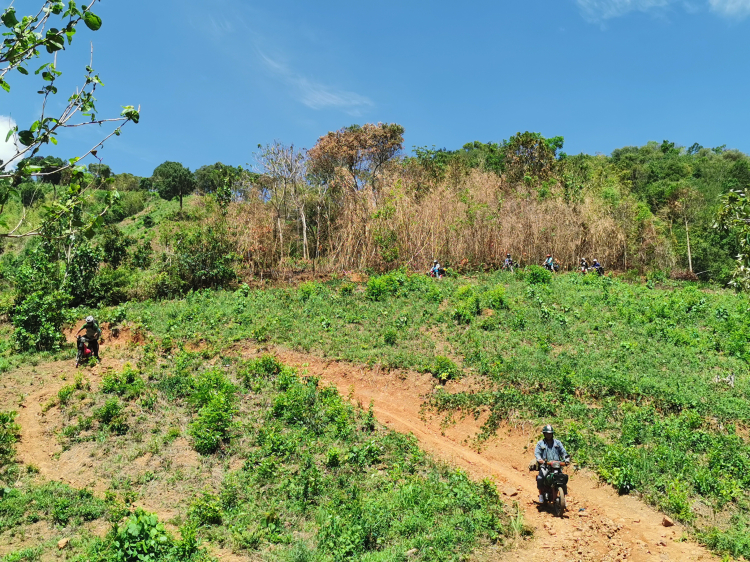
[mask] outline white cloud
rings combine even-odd
[[[9,130],[16,126],[16,122],[11,117],[0,115],[0,160],[7,163],[17,152],[13,136],[6,143],[5,140]]]
[[[609,19],[619,17],[633,11],[648,12],[656,12],[663,11],[674,4],[679,5],[689,13],[694,14],[708,7],[710,11],[729,18],[741,19],[750,15],[750,0],[703,0],[703,2],[696,2],[696,0],[575,0],[584,18],[593,23],[601,23]]]
[[[633,11],[638,11],[645,12],[665,8],[675,0],[575,0],[581,10],[584,17],[588,20],[594,22],[600,22],[607,19],[618,17]]]
[[[724,16],[741,19],[750,15],[750,0],[709,0],[710,10]]]
[[[335,88],[307,78],[295,72],[283,63],[273,59],[259,51],[260,56],[267,68],[282,79],[286,84],[292,88],[294,97],[303,104],[315,110],[330,108],[339,109],[353,116],[359,115],[364,108],[375,105],[368,97],[352,92]]]

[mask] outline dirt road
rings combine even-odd
[[[471,417],[442,430],[439,419],[421,415],[424,398],[434,388],[430,375],[386,373],[340,362],[330,361],[292,352],[278,351],[279,359],[337,387],[342,396],[349,395],[366,408],[371,401],[378,421],[397,431],[413,433],[423,448],[439,458],[464,469],[474,477],[494,479],[506,503],[517,502],[524,513],[526,523],[535,529],[534,538],[523,543],[520,548],[501,554],[499,561],[547,561],[551,559],[595,561],[669,561],[719,560],[706,549],[684,538],[684,529],[679,525],[663,526],[663,515],[633,497],[619,496],[608,487],[599,485],[595,478],[583,471],[572,474],[569,486],[568,512],[564,518],[557,518],[547,511],[539,511],[534,501],[537,496],[534,474],[528,471],[528,464],[533,458],[533,448],[540,436],[537,428],[507,428],[478,452],[470,444],[471,437],[478,432],[480,423]]]
[[[633,497],[616,495],[609,487],[599,485],[594,477],[583,471],[572,474],[569,486],[568,514],[563,518],[557,518],[547,511],[539,511],[534,501],[537,495],[534,476],[527,468],[533,456],[533,447],[539,437],[537,428],[508,428],[492,439],[478,453],[470,442],[479,429],[480,422],[470,418],[461,420],[448,428],[441,428],[440,419],[424,416],[421,410],[425,398],[433,389],[434,383],[430,375],[389,373],[294,352],[275,350],[280,360],[337,387],[342,396],[349,396],[366,408],[371,401],[378,421],[395,430],[414,434],[423,448],[438,458],[464,469],[475,478],[490,478],[496,481],[504,501],[510,505],[517,503],[524,514],[526,524],[535,529],[534,538],[523,542],[519,547],[490,559],[504,561],[547,561],[551,558],[580,561],[669,561],[719,560],[707,550],[684,538],[684,529],[678,525],[663,527],[663,515]],[[35,465],[47,478],[65,481],[76,487],[100,488],[87,445],[79,445],[63,452],[53,432],[60,422],[54,409],[42,416],[43,403],[54,397],[62,384],[70,383],[76,371],[70,362],[47,365],[34,372],[34,377],[22,376],[24,389],[9,384],[5,392],[9,402],[21,390],[26,396],[17,420],[22,427],[22,437],[18,447],[18,457],[22,462]],[[94,386],[98,386],[100,369],[108,367],[121,368],[123,360],[105,359],[104,365],[87,373]],[[153,505],[144,506],[155,511],[163,511],[165,498],[155,494]],[[257,355],[257,350],[242,345],[240,351],[247,356]]]

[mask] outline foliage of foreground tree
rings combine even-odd
[[[27,77],[31,69],[40,79],[41,115],[24,129],[16,125],[1,142],[12,142],[16,151],[7,162],[0,162],[0,238],[15,238],[43,234],[43,229],[28,225],[28,210],[23,206],[19,217],[10,225],[3,216],[8,202],[19,194],[16,187],[32,178],[56,177],[63,170],[74,168],[80,160],[91,154],[95,155],[107,139],[120,134],[122,126],[128,122],[138,123],[140,113],[132,106],[125,106],[118,118],[100,118],[97,114],[94,92],[103,83],[90,64],[86,66],[82,83],[75,90],[59,113],[50,114],[50,108],[58,106],[53,97],[58,93],[57,83],[63,73],[58,69],[57,54],[73,41],[81,21],[90,31],[98,31],[103,21],[92,10],[97,1],[79,7],[73,0],[66,3],[53,0],[45,0],[35,14],[21,16],[13,6],[5,9],[0,19],[5,38],[0,49],[0,86],[7,96],[11,91],[10,73],[14,70]],[[40,164],[34,160],[42,146],[57,143],[57,136],[62,130],[93,124],[116,124],[115,128],[86,152],[70,159],[60,166],[52,167]],[[83,198],[89,186],[82,183],[83,174],[72,174],[72,180],[64,196],[43,212],[44,223],[65,221],[66,216],[75,215],[75,220],[66,222],[75,229],[61,234],[67,236],[82,228],[89,231],[97,225],[101,216],[85,216],[80,212]],[[34,59],[46,61],[36,68],[30,66]]]

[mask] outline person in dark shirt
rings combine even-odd
[[[99,360],[99,339],[101,338],[102,332],[98,324],[95,320],[93,316],[89,316],[85,319],[85,323],[81,328],[76,335],[78,336],[85,331],[85,337],[87,341],[87,344],[96,359]]]

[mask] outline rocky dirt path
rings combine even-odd
[[[511,505],[517,503],[528,525],[535,529],[534,538],[521,543],[519,548],[493,556],[492,560],[533,562],[558,558],[579,561],[674,561],[719,560],[709,552],[692,541],[683,540],[684,530],[680,525],[663,527],[663,515],[632,497],[616,495],[609,487],[599,485],[593,476],[583,471],[572,474],[569,486],[568,512],[564,518],[557,518],[547,511],[539,511],[534,501],[537,495],[533,473],[527,470],[538,435],[538,428],[508,428],[486,443],[480,453],[469,443],[482,423],[469,417],[449,427],[441,427],[441,419],[423,414],[422,405],[435,386],[432,377],[415,373],[397,374],[284,350],[274,350],[280,360],[337,387],[342,396],[349,396],[366,408],[371,401],[378,421],[397,431],[414,434],[423,448],[438,458],[464,469],[475,478],[491,478],[496,482],[505,502]],[[17,420],[23,430],[17,454],[22,463],[35,465],[45,477],[100,491],[106,487],[97,477],[94,458],[84,445],[63,452],[53,431],[61,421],[55,407],[42,415],[43,404],[55,397],[61,386],[71,383],[76,371],[71,362],[46,364],[23,376],[25,388],[8,387],[2,401],[9,402],[23,392]],[[120,368],[124,360],[105,359],[102,366],[86,371],[93,386],[98,386],[102,371],[108,367]],[[239,345],[242,354],[253,357],[260,351]],[[143,506],[156,511],[166,510],[163,497],[158,505]],[[228,552],[222,552],[222,560],[241,560]]]
[[[422,447],[438,458],[465,469],[474,477],[495,479],[506,503],[517,502],[524,513],[526,523],[535,529],[534,538],[494,559],[504,561],[547,561],[551,559],[594,561],[674,561],[719,560],[708,551],[694,542],[683,540],[684,530],[679,524],[665,528],[663,515],[633,497],[619,496],[608,487],[599,485],[592,475],[582,470],[572,474],[569,486],[568,512],[564,518],[557,518],[547,511],[539,511],[534,500],[537,496],[534,474],[528,471],[528,464],[533,458],[533,448],[539,437],[537,429],[507,428],[492,439],[478,453],[468,442],[478,431],[482,422],[464,418],[448,428],[441,428],[440,420],[422,414],[423,398],[434,389],[430,375],[388,373],[341,362],[325,360],[298,353],[278,350],[277,354],[282,362],[295,366],[337,387],[342,396],[349,396],[366,408],[370,402],[379,421],[394,430],[414,434]]]

